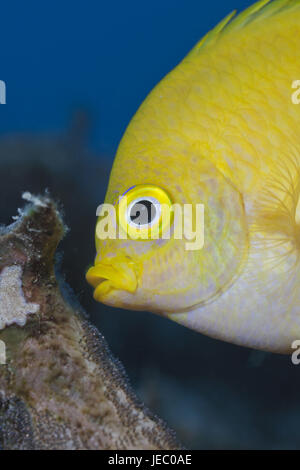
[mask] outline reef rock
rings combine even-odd
[[[130,386],[123,368],[110,352],[104,338],[95,327],[90,324],[85,313],[67,288],[58,282],[55,274],[54,257],[57,245],[65,233],[65,227],[55,204],[48,196],[38,198],[25,193],[24,198],[29,202],[24,210],[19,210],[19,215],[11,226],[0,228],[0,342],[1,350],[0,373],[0,449],[178,449],[179,445],[174,435],[161,420],[148,411],[135,395]]]

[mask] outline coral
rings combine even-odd
[[[104,338],[95,327],[90,324],[85,313],[66,287],[59,284],[55,275],[54,258],[57,246],[66,231],[55,203],[47,196],[37,198],[26,192],[24,196],[29,203],[11,226],[0,228],[0,330],[1,358],[6,357],[6,364],[0,366],[0,447],[6,449],[176,449],[180,446],[174,435],[161,420],[153,415],[136,397],[129,384],[122,366],[111,354]]]
[[[0,275],[0,330],[14,323],[24,327],[28,314],[35,313],[39,310],[39,304],[27,303],[22,290],[22,268],[19,266],[10,266],[3,269]]]

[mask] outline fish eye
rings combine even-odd
[[[160,203],[156,199],[148,197],[149,198],[138,198],[131,202],[128,208],[127,215],[128,223],[134,226],[141,228],[146,226],[153,225],[157,222],[160,214]]]
[[[117,210],[117,216],[119,225],[130,238],[137,239],[146,239],[157,238],[171,225],[173,218],[172,205],[171,200],[167,193],[161,188],[154,185],[136,185],[127,190],[119,200]]]

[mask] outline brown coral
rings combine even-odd
[[[111,354],[104,338],[88,321],[80,306],[65,291],[60,289],[55,274],[53,258],[58,244],[64,233],[64,225],[53,201],[49,197],[35,198],[26,193],[25,197],[31,201],[16,222],[0,231],[0,340],[6,349],[6,365],[0,365],[0,444],[3,449],[175,449],[179,447],[174,435],[161,420],[151,414],[135,396],[129,385],[123,367]]]

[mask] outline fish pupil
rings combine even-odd
[[[137,225],[146,225],[151,223],[154,219],[156,214],[156,210],[154,205],[151,201],[147,200],[140,200],[140,201],[133,205],[130,212],[130,220]]]

